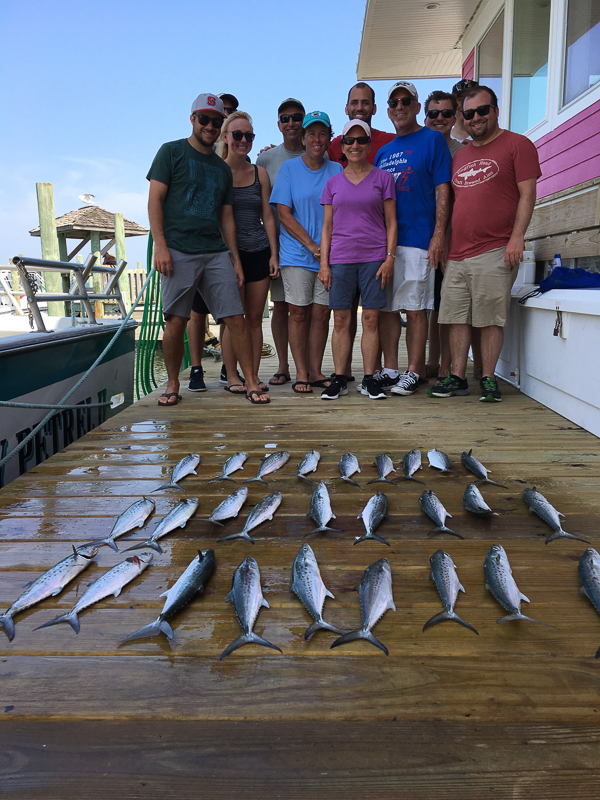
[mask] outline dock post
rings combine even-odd
[[[101,266],[102,262],[100,239],[100,233],[96,231],[90,231],[91,251],[97,258],[96,264]],[[101,273],[92,273],[93,285],[93,293],[97,294],[101,294],[103,290],[101,277]],[[104,309],[102,301],[94,301],[94,314],[97,319],[104,317]]]
[[[51,183],[36,183],[36,188],[40,229],[42,259],[56,261],[60,260],[53,197],[53,188]],[[47,294],[60,294],[62,290],[62,283],[61,274],[48,272],[43,275]],[[63,302],[48,302],[48,316],[64,316],[65,312]]]
[[[126,250],[123,213],[114,213],[115,247],[115,255],[117,263],[121,260],[126,260]],[[119,286],[127,311],[131,308],[131,298],[128,274],[128,269],[126,266],[119,278]]]

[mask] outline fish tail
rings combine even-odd
[[[281,653],[281,649],[267,640],[250,631],[250,632],[241,634],[228,645],[221,655],[219,660],[221,660],[235,650],[244,645],[252,643],[257,644],[276,650]]]
[[[572,539],[589,544],[591,543],[589,541],[566,532],[561,529],[561,530],[555,532],[548,537],[545,541],[546,545],[551,542],[559,538],[565,538]]]
[[[64,614],[60,615],[38,627],[33,630],[37,630],[55,625],[62,622],[68,622],[76,634],[78,634],[80,630],[80,625],[77,613],[72,610]]]
[[[390,546],[389,542],[384,539],[375,533],[365,534],[360,537],[356,537],[353,544],[355,545],[359,543],[368,539],[373,539],[385,545]]]
[[[491,480],[488,478],[482,480],[487,483],[507,489],[508,487],[495,481]]]
[[[107,538],[95,540],[89,543],[89,546],[93,546],[100,547],[105,545],[110,547],[114,551],[118,553],[119,551],[117,546],[114,540],[109,537],[105,537]]]
[[[163,551],[159,544],[155,541],[151,539],[148,539],[143,542],[139,544],[134,545],[120,552],[125,552],[147,548],[150,548],[159,554],[163,554]]]
[[[349,477],[342,477],[341,479],[359,488],[360,488],[360,486],[357,482],[353,480]]]
[[[338,628],[326,622],[322,618],[314,622],[309,626],[305,632],[304,637],[305,641],[309,641],[313,635],[317,630],[326,630],[335,633],[343,635],[343,631]]]
[[[534,619],[530,617],[524,615],[520,613],[513,613],[500,618],[497,621],[498,624],[511,621],[518,620],[527,621],[556,629],[556,626],[551,625]]]
[[[260,477],[254,477],[252,478],[247,480],[242,483],[245,484],[252,482],[260,482],[268,486],[267,482]]]
[[[465,538],[460,534],[445,526],[437,526],[429,531],[426,536],[429,537],[438,533],[446,533],[451,534],[461,539]]]
[[[437,624],[447,621],[454,621],[479,635],[477,630],[453,612],[445,610],[435,615],[426,622],[423,628],[423,631]]]
[[[402,480],[413,481],[419,483],[426,486],[426,482],[415,478],[411,476],[410,477],[406,476],[401,476],[393,481],[397,482],[402,481]]]
[[[216,524],[222,527],[224,526],[224,524],[216,520],[214,520],[210,518],[209,517],[206,521],[210,522],[208,523]]]
[[[231,540],[239,538],[245,539],[254,545],[254,540],[247,532],[243,531],[238,533],[237,533],[226,536],[219,539],[216,541],[222,541]]]
[[[173,482],[169,482],[169,483],[162,485],[155,489],[150,493],[152,493],[166,489],[171,488],[175,488],[181,491],[187,491],[182,487],[178,485],[180,484]]]
[[[165,634],[169,640],[173,640],[173,632],[171,626],[166,621],[158,617],[154,622],[135,631],[124,638],[119,644],[120,645],[128,641],[129,641],[141,638],[151,637],[159,635],[161,632]]]
[[[316,479],[313,479],[308,477],[304,475],[297,475],[297,477],[310,483],[310,484],[314,484],[316,481]]]
[[[330,649],[345,644],[361,639],[368,641],[376,647],[382,650],[387,655],[389,654],[388,649],[375,637],[371,631],[360,629],[344,634],[333,642]]]
[[[342,532],[341,530],[330,527],[326,525],[314,529],[314,530],[308,532],[308,533],[304,534],[303,538],[306,538],[307,536],[321,532]]]
[[[595,657],[596,659],[600,658],[600,648],[598,648],[598,650],[596,652]]]
[[[10,642],[13,640],[15,635],[15,626],[11,615],[7,612],[4,614],[0,615],[0,627],[3,627]]]
[[[228,476],[222,475],[221,475],[217,477],[209,480],[207,484],[211,484],[224,480],[230,481],[236,483],[236,481],[232,478]]]
[[[369,485],[378,482],[386,482],[391,483],[391,481],[389,481],[385,478],[382,478],[381,477],[368,481],[366,485]]]

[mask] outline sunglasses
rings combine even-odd
[[[227,113],[229,115],[234,114],[237,109],[233,107],[228,107],[224,106],[224,109]]]
[[[239,142],[242,141],[242,138],[245,138],[247,142],[251,143],[255,138],[255,134],[251,132],[243,132],[240,130],[233,130],[235,131],[230,131],[231,135],[234,140]]]
[[[352,145],[356,142],[360,145],[364,145],[368,144],[371,140],[368,136],[360,136],[356,137],[350,136],[343,136],[340,142],[344,145]]]
[[[301,112],[298,112],[290,114],[281,114],[279,117],[279,121],[283,124],[287,124],[290,120],[294,122],[299,122],[303,120],[304,116]]]
[[[400,102],[402,106],[407,107],[412,103],[413,97],[403,97],[401,98],[388,100],[388,107],[394,109],[395,109]]]
[[[477,81],[469,79],[463,79],[455,84],[452,88],[452,94],[457,94],[471,88],[479,87],[479,83]]]
[[[456,114],[452,109],[434,110],[433,109],[428,111],[426,116],[434,121],[441,114],[443,118],[448,119],[452,118]]]
[[[474,109],[469,109],[467,110],[463,109],[462,113],[465,120],[469,121],[473,119],[476,112],[480,117],[484,117],[488,115],[493,107],[492,104],[485,104],[478,107]]]
[[[201,126],[207,126],[211,123],[213,128],[220,129],[222,126],[224,119],[223,117],[212,117],[207,115],[201,114],[194,114],[195,118]]]

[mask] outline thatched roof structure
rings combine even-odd
[[[85,207],[69,212],[56,219],[57,233],[62,234],[67,238],[84,239],[92,232],[98,232],[101,239],[112,239],[114,235],[114,218],[112,213],[97,206],[85,206]],[[150,233],[148,229],[137,223],[124,219],[124,229],[126,237],[135,236],[144,236]],[[40,237],[40,226],[30,230],[30,235]]]

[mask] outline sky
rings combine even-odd
[[[0,265],[18,253],[40,258],[40,240],[27,232],[38,225],[35,182],[52,182],[56,217],[80,207],[79,194],[92,193],[98,206],[147,226],[147,171],[161,143],[191,135],[189,116],[192,101],[201,92],[232,92],[253,119],[256,136],[252,160],[264,145],[282,141],[276,123],[279,102],[294,95],[310,110],[324,110],[330,115],[335,133],[342,130],[347,92],[354,83],[365,9],[365,0],[308,0],[293,4],[284,0],[261,0],[260,4],[229,0],[226,4],[194,0],[94,0],[1,0],[0,29],[3,33],[4,56],[0,61],[0,100],[3,120],[0,129]],[[393,130],[386,112],[387,91],[394,81],[371,81],[379,107],[373,123],[378,129]],[[146,261],[146,238],[127,238],[127,258],[130,268]],[[454,80],[415,81],[421,101],[434,89],[449,90]]]

